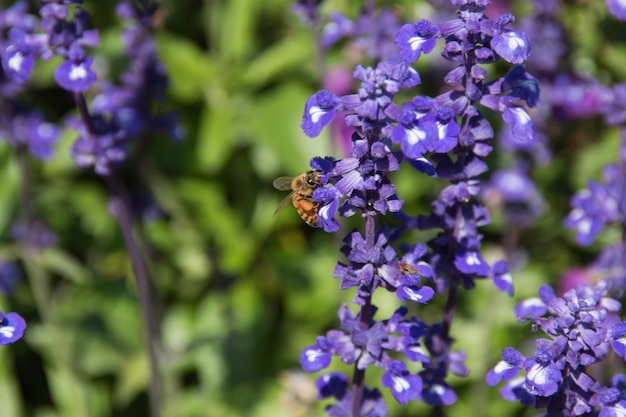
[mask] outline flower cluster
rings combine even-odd
[[[174,139],[180,139],[183,133],[177,123],[177,118],[173,113],[153,114],[153,106],[163,101],[168,82],[165,70],[158,58],[155,44],[151,34],[151,17],[157,10],[156,8],[142,9],[124,1],[118,4],[117,14],[128,22],[123,38],[126,56],[130,63],[129,67],[120,77],[121,82],[120,86],[107,82],[103,83],[101,92],[94,99],[91,106],[91,119],[89,123],[77,120],[70,120],[70,126],[79,132],[79,136],[70,152],[79,167],[93,166],[99,175],[110,175],[113,169],[128,158],[131,145],[152,133],[166,132]]]
[[[0,55],[2,62],[2,67],[0,71],[0,96],[2,100],[0,107],[0,139],[9,143],[18,149],[28,149],[32,156],[41,160],[46,160],[52,157],[54,147],[59,135],[59,130],[56,125],[46,122],[41,112],[33,108],[19,98],[24,89],[24,83],[29,80],[34,64],[34,58],[36,54],[44,54],[46,43],[42,40],[41,36],[34,33],[37,26],[37,17],[28,13],[28,3],[20,1],[5,10],[0,10]]]
[[[595,241],[599,233],[608,225],[623,225],[626,220],[626,185],[624,181],[626,169],[626,85],[619,84],[610,89],[610,97],[603,105],[602,112],[608,124],[620,126],[621,132],[621,142],[618,162],[605,166],[603,170],[603,182],[590,180],[586,189],[579,190],[571,200],[572,210],[564,221],[565,226],[572,229],[576,232],[576,241],[582,245],[590,245]],[[623,241],[604,248],[602,252],[591,268],[599,273],[609,284],[613,293],[620,296],[626,288],[626,266],[623,254],[625,246]]]
[[[55,55],[63,57],[63,62],[55,69],[54,78],[58,85],[69,91],[78,93],[86,91],[96,83],[97,76],[91,69],[94,60],[86,54],[85,47],[96,47],[100,44],[98,30],[88,29],[89,15],[80,7],[75,7],[71,18],[69,20],[70,10],[67,5],[72,4],[78,5],[83,4],[82,0],[45,0],[40,12],[41,18],[40,27],[48,37],[48,45]]]
[[[7,19],[11,27],[8,40],[4,42],[2,55],[3,67],[8,79],[24,84],[30,77],[36,57],[48,59],[55,55],[62,57],[64,61],[55,69],[54,78],[60,87],[75,94],[81,118],[69,117],[66,122],[68,127],[77,131],[79,135],[70,153],[80,167],[94,166],[96,173],[106,175],[128,158],[129,149],[134,141],[149,134],[165,132],[174,139],[180,139],[183,134],[177,123],[177,116],[171,113],[153,114],[153,105],[163,102],[167,81],[165,70],[158,58],[155,44],[151,34],[152,16],[159,10],[155,7],[135,5],[125,1],[118,3],[117,14],[129,23],[123,36],[126,56],[131,63],[126,71],[120,75],[120,86],[107,82],[102,82],[101,91],[94,99],[89,110],[81,93],[93,87],[98,77],[92,69],[93,58],[88,56],[86,48],[99,46],[98,30],[88,28],[89,16],[81,6],[82,0],[46,0],[40,10],[41,19],[38,26],[42,33],[36,33],[37,21],[32,15],[20,25],[14,24],[16,17]],[[51,147],[59,132],[54,126],[43,124],[40,115],[27,113],[22,117],[11,117],[11,122],[2,126],[14,126],[8,135],[17,143],[30,145],[31,153],[43,159],[50,157]],[[19,3],[11,9],[13,14],[26,13],[25,3]]]
[[[329,233],[339,230],[336,214],[344,217],[360,214],[365,220],[365,234],[354,229],[345,239],[342,251],[349,263],[337,263],[333,276],[341,280],[341,289],[356,288],[354,303],[360,307],[360,313],[354,315],[345,305],[340,311],[341,331],[331,331],[303,350],[300,360],[304,369],[313,372],[327,368],[333,355],[356,367],[351,391],[345,377],[329,373],[318,381],[321,397],[332,396],[338,401],[327,409],[330,415],[359,415],[367,395],[369,401],[377,401],[377,392],[363,386],[363,376],[368,364],[385,369],[381,382],[401,404],[416,398],[437,407],[453,403],[457,396],[445,380],[449,374],[466,375],[463,351],[451,351],[452,339],[449,334],[458,287],[473,288],[477,278],[491,278],[499,289],[512,294],[513,286],[506,262],[502,261],[489,265],[480,253],[482,235],[477,230],[489,222],[489,212],[476,198],[481,190],[479,176],[488,170],[484,158],[490,153],[493,130],[478,105],[500,113],[516,141],[530,141],[534,134],[527,108],[538,105],[538,82],[520,65],[515,66],[504,76],[491,81],[482,65],[503,59],[513,64],[520,64],[529,56],[530,45],[526,36],[507,28],[514,20],[509,13],[492,22],[483,12],[489,1],[453,1],[460,7],[457,18],[438,25],[424,20],[402,26],[393,39],[398,55],[378,63],[375,68],[358,66],[352,75],[362,83],[357,93],[338,96],[323,90],[313,95],[305,105],[302,127],[307,136],[316,136],[341,112],[347,112],[346,124],[354,129],[350,157],[339,160],[329,157],[312,159],[311,166],[320,173],[324,186],[315,191],[314,198],[319,204],[319,226]],[[432,213],[414,217],[402,211],[402,203],[389,176],[403,163],[409,164],[419,172],[450,181],[432,206]],[[457,65],[445,76],[444,82],[454,88],[434,97],[419,95],[401,105],[394,102],[397,92],[420,85],[420,76],[411,65],[422,55],[433,51],[438,38],[446,39],[442,56]],[[414,317],[402,319],[407,310],[400,309],[389,320],[375,321],[371,296],[378,287],[393,292],[399,300],[426,303],[437,293],[448,293],[444,322],[428,325]],[[439,234],[425,244],[410,245],[399,250],[390,245],[405,229],[440,230]],[[403,222],[399,228],[376,227],[376,219],[388,212]],[[402,352],[409,361],[421,363],[421,371],[412,374],[404,361],[388,354],[388,350]]]
[[[622,223],[626,220],[626,207],[623,202],[625,197],[623,179],[624,173],[619,165],[613,164],[604,167],[604,183],[590,181],[587,188],[577,192],[572,199],[572,210],[565,221],[566,226],[576,231],[576,239],[579,244],[586,245],[592,244],[597,236],[607,224]]]
[[[620,322],[618,313],[622,305],[616,300],[607,297],[607,284],[602,282],[596,286],[581,285],[558,298],[549,286],[541,287],[538,298],[528,300],[517,306],[515,312],[520,322],[530,321],[550,338],[538,338],[534,355],[527,358],[513,348],[503,350],[502,359],[486,376],[487,383],[493,386],[504,380],[506,384],[501,391],[502,396],[509,401],[519,401],[524,404],[547,409],[547,416],[569,416],[592,415],[593,410],[602,409],[603,416],[617,416],[626,414],[626,401],[622,399],[619,385],[604,386],[593,378],[587,368],[604,359],[611,349],[621,357],[626,359],[626,323]],[[520,370],[525,375],[518,377]]]
[[[429,326],[417,318],[404,318],[408,311],[406,307],[399,308],[388,320],[374,321],[375,307],[370,308],[370,319],[363,318],[363,311],[355,316],[346,306],[342,306],[339,312],[341,330],[331,330],[324,336],[318,337],[315,345],[307,347],[301,352],[300,363],[307,372],[317,372],[328,367],[333,356],[338,356],[344,364],[354,364],[357,369],[364,370],[371,364],[385,370],[381,378],[382,386],[389,389],[396,400],[403,405],[416,398],[433,405],[448,405],[454,403],[457,395],[445,381],[448,366],[458,376],[466,376],[468,371],[464,364],[465,356],[462,352],[445,352],[445,362],[436,361],[438,347],[445,347],[446,343],[437,339],[440,332],[437,325]],[[330,392],[339,401],[328,409],[331,416],[344,414],[334,414],[340,409],[347,413],[349,404],[344,401],[350,393],[347,389],[347,379],[342,373],[331,372],[317,379],[321,397],[328,397]],[[409,361],[420,363],[423,369],[417,374],[411,373],[403,360],[393,359],[388,352],[401,352]],[[383,409],[384,402],[379,407]]]

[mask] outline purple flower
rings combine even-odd
[[[338,41],[345,36],[347,36],[353,31],[354,23],[348,18],[342,14],[337,12],[332,12],[329,17],[329,22],[324,26],[322,34],[322,46],[325,48],[329,48]]]
[[[381,394],[377,389],[371,389],[367,387],[363,387],[363,397],[359,409],[358,416],[375,417],[384,417],[388,415],[388,410]],[[324,412],[330,417],[343,417],[350,416],[352,412],[352,391],[347,391],[343,397],[333,404],[326,407]]]
[[[31,111],[20,109],[13,109],[9,118],[1,117],[4,125],[0,127],[0,131],[5,138],[9,140],[15,147],[27,147],[33,157],[42,160],[49,160],[53,155],[53,149],[59,137],[59,129],[56,125],[45,122],[41,113],[37,111]]]
[[[307,100],[301,126],[304,132],[310,137],[317,137],[321,132],[321,130],[333,120],[341,104],[341,100],[328,91],[322,90],[312,96]]]
[[[95,132],[88,132],[84,124],[77,120],[69,119],[67,123],[79,132],[79,137],[74,143],[69,153],[79,167],[83,167],[94,166],[95,172],[101,175],[110,175],[117,166],[128,157],[128,144],[125,138],[124,131],[119,128],[112,120],[106,120],[101,117],[93,117],[93,121]]]
[[[534,363],[527,372],[526,381],[524,387],[530,394],[545,397],[551,396],[559,391],[559,385],[563,378],[561,371],[553,362],[549,362],[543,365],[539,363]]]
[[[421,53],[429,54],[436,44],[436,36],[438,32],[437,26],[425,20],[421,20],[414,24],[408,24],[404,25],[399,29],[395,38],[395,44],[399,50],[399,57],[408,62],[415,62],[419,57]]]
[[[178,116],[172,112],[154,114],[152,108],[164,101],[168,81],[164,66],[159,61],[150,23],[156,8],[143,9],[128,2],[124,1],[119,3],[117,11],[126,22],[123,38],[125,52],[130,59],[131,65],[120,75],[120,85],[104,82],[101,91],[95,96],[90,109],[90,120],[68,119],[66,124],[80,133],[77,139],[69,152],[79,167],[93,166],[98,175],[109,175],[127,160],[136,142],[158,133],[164,133],[176,140],[181,139],[185,133],[178,124]],[[97,80],[90,69],[93,59],[85,55],[84,46],[94,46],[98,44],[97,31],[85,30],[88,16],[78,7],[73,19],[67,22],[65,6],[50,2],[48,8],[42,9],[42,21],[49,33],[59,35],[55,52],[67,59],[55,70],[56,81],[65,88],[75,92],[83,92]],[[60,34],[55,28],[60,24],[66,31]]]
[[[504,121],[511,126],[514,138],[521,141],[528,141],[532,140],[534,134],[532,121],[529,114],[524,107],[518,106],[512,106],[505,109],[502,115]]]
[[[522,65],[516,65],[507,74],[502,81],[501,86],[502,93],[507,94],[513,97],[518,98],[526,102],[529,107],[536,107],[539,102],[539,84],[536,78],[529,74]]]
[[[20,270],[17,265],[13,262],[8,260],[0,260],[0,291],[6,296],[12,295],[15,288],[17,284],[21,278],[21,274]]]
[[[590,77],[576,74],[559,74],[550,88],[550,98],[551,104],[557,117],[568,120],[593,117],[610,108],[610,104],[613,99],[613,92],[608,88],[600,85],[598,81]]]
[[[611,344],[614,350],[618,355],[624,359],[626,359],[626,322],[620,322],[613,326],[610,330],[609,338],[611,338]]]
[[[561,68],[561,64],[566,58],[569,48],[567,40],[568,33],[563,26],[559,17],[560,2],[552,0],[551,1],[542,3],[534,1],[532,5],[533,13],[523,18],[517,27],[528,35],[534,52],[529,56],[528,65],[534,71],[545,74],[556,74],[560,72]]]
[[[539,298],[531,298],[525,300],[517,305],[514,310],[514,312],[519,322],[524,322],[530,320],[535,320],[547,313],[547,307],[543,301]]]
[[[424,304],[428,303],[434,296],[435,292],[432,288],[426,286],[420,287],[413,285],[403,285],[397,288],[396,294],[399,300],[403,301],[407,300]]]
[[[516,350],[510,347],[506,347],[502,353],[502,359],[494,368],[490,370],[486,376],[486,381],[490,386],[494,386],[503,381],[510,381],[517,376],[526,359],[523,355]]]
[[[319,206],[318,213],[319,227],[323,228],[324,231],[330,233],[335,232],[339,230],[339,224],[335,218],[339,204],[339,200],[335,198],[327,201],[323,204]],[[318,193],[318,198],[324,198],[319,195]]]
[[[49,228],[50,227],[43,222],[38,220],[31,220],[29,224],[21,222],[14,224],[11,231],[11,235],[13,239],[28,245],[32,249],[39,249],[56,245],[58,237],[54,231]]]
[[[622,222],[626,213],[626,207],[622,204],[624,192],[620,178],[621,168],[616,165],[610,165],[605,168],[604,175],[605,184],[601,184],[594,181],[590,181],[587,189],[578,191],[574,196],[571,202],[573,209],[565,220],[565,226],[575,230],[577,242],[582,245],[590,245],[606,223]]]
[[[68,60],[64,61],[55,71],[54,76],[56,82],[63,88],[69,91],[76,92],[83,92],[88,90],[96,82],[97,78],[96,74],[90,69],[93,62],[93,58],[84,58],[86,59],[76,61]]]
[[[27,326],[25,321],[18,313],[11,312],[4,314],[0,311],[0,345],[5,345],[13,343],[22,338]]]
[[[71,3],[78,4],[83,3],[50,1],[43,5],[40,11],[41,19],[40,26],[47,35],[49,48],[56,54],[61,56],[64,60],[55,71],[54,76],[55,80],[60,87],[73,92],[83,92],[90,88],[97,80],[97,75],[90,69],[94,59],[87,57],[84,48],[99,46],[99,35],[97,31],[86,27],[90,16],[80,7],[74,8],[72,16],[68,21],[70,15],[66,5]]]
[[[390,389],[395,399],[401,404],[406,404],[411,400],[419,399],[422,388],[422,381],[419,376],[410,374],[408,371],[405,363],[400,361],[390,361],[386,367],[386,371],[382,376],[381,381],[383,386]]]
[[[445,381],[443,375],[439,372],[423,371],[419,373],[423,380],[423,389],[421,395],[422,401],[433,406],[445,406],[454,404],[457,400],[457,396],[453,389]]]
[[[310,346],[303,349],[300,356],[300,363],[303,369],[308,372],[316,372],[326,368],[330,365],[331,357],[329,353],[324,351],[317,346]]]
[[[491,45],[494,51],[504,59],[509,62],[515,64],[523,63],[528,57],[530,53],[530,43],[527,36],[523,33],[519,33],[510,30],[506,30],[496,34],[491,41]]]
[[[318,398],[322,398],[333,397],[337,399],[343,398],[346,394],[348,383],[347,379],[344,374],[337,372],[330,372],[320,376],[315,383],[319,391]]]
[[[432,152],[441,153],[445,153],[450,151],[457,146],[460,128],[455,119],[456,114],[452,108],[445,106],[439,106],[434,110],[435,122],[437,130],[437,135],[431,137],[431,142],[427,143],[427,149]]]
[[[607,7],[610,13],[619,20],[626,21],[626,6],[623,1],[619,0],[606,0]]]
[[[307,0],[300,0],[292,3],[291,11],[295,14],[301,17],[307,24],[312,25],[317,21],[319,12],[318,9],[322,1],[320,0],[311,1]]]
[[[468,274],[475,274],[479,276],[489,276],[490,268],[486,261],[484,260],[477,247],[473,249],[474,244],[471,244],[470,247],[461,247],[457,250],[455,258],[455,265],[459,271]]]
[[[626,289],[626,267],[623,255],[624,251],[624,245],[620,243],[613,245],[609,245],[604,248],[601,253],[596,259],[591,266],[591,271],[587,274],[592,276],[599,275],[609,284],[610,293],[620,299]]]
[[[30,78],[34,63],[33,49],[28,45],[26,33],[16,28],[12,28],[9,32],[9,43],[5,46],[2,52],[2,66],[6,75],[13,81],[20,84],[26,83]]]
[[[509,227],[522,228],[528,227],[542,215],[545,210],[545,203],[535,186],[533,182],[527,175],[522,168],[514,168],[512,169],[502,170],[495,172],[490,180],[481,191],[481,196],[488,206],[496,207],[503,212]]]
[[[514,287],[512,277],[509,271],[509,268],[507,262],[503,260],[493,263],[491,270],[491,275],[495,285],[499,290],[506,292],[509,296],[513,296]]]
[[[343,363],[354,365],[355,385],[347,390],[344,376],[336,378],[336,388],[331,388],[331,376],[320,382],[325,397],[336,397],[336,402],[325,410],[332,416],[350,416],[367,403],[369,391],[356,385],[371,364],[384,369],[382,383],[402,405],[417,399],[438,407],[456,402],[456,394],[446,380],[450,373],[464,377],[469,373],[462,350],[452,350],[449,313],[441,323],[427,324],[415,317],[406,318],[407,308],[399,308],[388,320],[375,320],[372,298],[378,287],[394,292],[398,299],[426,303],[437,293],[448,293],[448,305],[453,311],[457,288],[474,288],[476,279],[490,278],[498,288],[512,295],[513,287],[507,263],[503,261],[490,265],[480,252],[482,239],[478,229],[490,223],[489,211],[477,199],[481,189],[480,176],[489,169],[484,159],[491,153],[493,130],[477,104],[497,111],[510,124],[516,139],[532,140],[534,127],[523,105],[534,106],[539,102],[538,82],[521,67],[515,67],[504,77],[488,82],[489,71],[482,66],[502,59],[521,64],[528,56],[531,47],[526,36],[506,28],[514,19],[508,14],[493,22],[482,12],[489,1],[459,0],[452,3],[461,6],[456,19],[437,26],[424,20],[403,26],[395,36],[399,58],[383,60],[374,68],[358,65],[352,75],[361,82],[357,94],[337,96],[325,91],[318,92],[306,102],[302,126],[307,135],[316,136],[341,110],[346,112],[346,124],[353,128],[350,156],[341,160],[330,158],[314,158],[310,165],[320,173],[324,185],[314,192],[314,200],[319,203],[320,223],[325,230],[338,230],[335,213],[345,217],[359,215],[364,219],[364,228],[351,230],[340,250],[347,260],[336,265],[332,276],[341,280],[340,289],[354,289],[353,301],[361,310],[356,314],[343,305],[339,313],[342,330],[331,330],[304,351],[300,359],[305,369],[316,371],[327,367],[331,356],[339,356]],[[388,174],[400,168],[401,162],[408,162],[419,170],[449,182],[432,205],[432,213],[414,216],[401,212],[403,205]],[[446,83],[455,87],[434,98],[418,95],[407,103],[399,103],[397,93],[420,84],[420,76],[409,64],[434,48],[437,38],[445,38],[444,57],[458,65],[446,75]],[[532,382],[545,385],[533,362],[550,369],[563,350],[552,349],[553,359],[540,352],[537,359],[505,356],[514,370],[500,370],[491,379],[511,381],[518,370],[530,372]],[[407,246],[393,244],[406,229],[435,230],[427,244]],[[336,39],[343,31],[354,31],[343,17],[335,17],[331,32]],[[402,224],[391,230],[379,218],[390,211]],[[409,372],[404,358],[422,367],[416,374]],[[554,298],[545,293],[541,302],[545,312]],[[373,415],[384,410],[375,400],[371,403]],[[551,380],[560,383],[561,367]],[[590,342],[594,337],[585,331],[582,339]],[[400,151],[393,150],[393,143],[399,144]],[[522,383],[511,390],[525,389]],[[581,355],[581,363],[590,361]]]
[[[413,160],[420,159],[427,152],[426,145],[436,137],[438,133],[436,122],[430,118],[423,117],[428,113],[420,113],[412,103],[404,103],[398,115],[398,125],[393,129],[392,138],[393,141],[400,144],[403,152],[406,157]]]

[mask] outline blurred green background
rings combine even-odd
[[[321,87],[310,30],[292,14],[287,0],[162,1],[165,19],[157,37],[159,51],[171,78],[171,108],[178,109],[188,137],[180,143],[154,137],[144,158],[134,167],[167,216],[143,224],[140,231],[150,254],[150,272],[162,325],[163,349],[161,353],[165,416],[251,417],[322,416],[324,402],[315,402],[314,376],[301,373],[297,358],[302,348],[313,343],[315,336],[337,326],[337,308],[352,298],[353,292],[341,293],[332,275],[344,234],[359,224],[358,219],[345,219],[337,235],[306,227],[290,206],[272,218],[273,211],[285,194],[271,188],[274,177],[304,173],[312,156],[343,156],[325,132],[317,139],[305,138],[299,127],[305,100]],[[10,237],[10,230],[19,215],[19,175],[12,146],[0,146],[0,201],[1,259],[18,261],[24,275],[12,297],[0,297],[1,311],[16,311],[25,317],[29,325],[23,341],[0,349],[0,416],[5,417],[34,416],[39,417],[148,416],[146,389],[149,378],[136,291],[128,256],[114,219],[108,214],[106,186],[91,170],[78,169],[67,153],[76,135],[66,131],[51,162],[31,162],[35,213],[58,234],[59,244],[36,253],[24,252]],[[532,172],[549,206],[546,214],[531,228],[521,233],[519,242],[528,257],[524,268],[514,273],[516,292],[513,300],[484,281],[472,292],[463,292],[453,325],[454,347],[467,352],[470,377],[451,379],[460,399],[445,411],[448,416],[535,415],[534,411],[506,402],[484,382],[484,373],[498,361],[503,347],[513,346],[530,355],[534,343],[530,328],[516,322],[511,308],[522,299],[533,296],[542,283],[556,284],[564,270],[590,262],[600,247],[578,248],[562,225],[572,193],[601,172],[602,164],[615,159],[619,133],[595,119],[551,126],[550,146],[555,161]],[[562,10],[573,52],[565,66],[592,74],[605,84],[625,79],[623,25],[609,19],[602,1],[570,1]],[[96,52],[97,71],[112,72],[124,65],[120,40],[122,25],[113,13],[115,1],[102,0],[85,4],[102,36],[102,47]],[[393,178],[408,213],[424,213],[444,184],[404,168]],[[53,62],[38,66],[31,99],[42,105],[49,119],[60,119],[71,107],[71,100],[52,83]],[[484,253],[494,259],[502,254],[500,243],[508,230],[500,214],[492,212],[494,224],[485,229]],[[402,0],[398,2],[379,2],[376,6],[392,6],[402,20],[412,21],[434,10],[427,2]],[[391,416],[430,415],[431,409],[417,402],[401,408],[384,389]],[[324,15],[336,9],[354,18],[362,5],[357,1],[327,0],[322,7]],[[411,307],[413,313],[430,322],[440,320],[444,298],[438,297],[428,306]],[[418,65],[423,78],[441,85],[444,72],[427,57]],[[378,294],[375,300],[381,318],[398,308],[394,294]],[[345,65],[350,71],[356,62],[348,60],[341,44],[326,56],[328,66]],[[494,168],[507,166],[511,157],[499,152],[497,142],[491,162]],[[526,1],[509,2],[520,15],[529,12]],[[379,386],[380,371],[367,371],[369,385]],[[602,234],[601,244],[620,239],[617,230]],[[419,92],[436,94],[438,85],[425,84]],[[351,374],[351,369],[333,361],[333,368]],[[405,237],[406,242],[425,239],[417,233]]]

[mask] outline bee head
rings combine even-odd
[[[306,177],[307,185],[311,187],[315,187],[320,185],[320,176],[318,172],[313,170],[308,172]]]

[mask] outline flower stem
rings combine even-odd
[[[114,176],[105,176],[112,198],[112,206],[126,246],[129,254],[138,292],[142,319],[144,338],[149,355],[150,374],[149,397],[150,403],[151,417],[159,417],[161,408],[161,391],[159,363],[157,352],[159,341],[156,319],[152,306],[152,299],[148,273],[141,250],[133,234],[129,200],[125,189],[120,181]]]
[[[130,202],[127,191],[119,178],[114,175],[103,176],[111,197],[111,205],[114,216],[121,231],[129,255],[138,293],[141,313],[144,341],[148,351],[150,374],[149,391],[150,417],[160,417],[161,411],[161,387],[160,368],[157,347],[159,343],[159,335],[156,317],[153,310],[148,271],[144,259],[143,253],[132,231],[132,218]],[[90,134],[92,140],[95,140],[96,132],[85,98],[81,93],[75,93],[74,98],[81,117]]]
[[[360,417],[364,394],[364,387],[365,369],[359,369],[358,360],[356,361],[352,385],[351,408],[351,417]],[[374,247],[375,239],[375,219],[374,215],[370,214],[366,216],[366,231],[365,236],[366,240],[366,244],[368,251]],[[371,294],[365,298],[365,303],[361,306],[360,319],[360,325],[363,330],[367,329],[369,325],[371,317]]]

